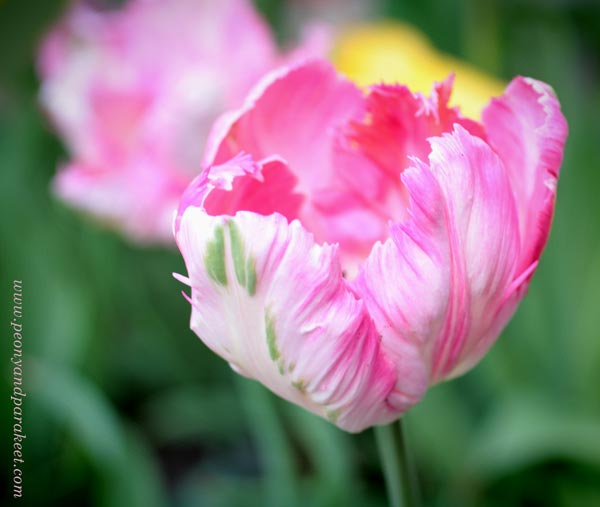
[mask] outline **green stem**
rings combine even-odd
[[[411,455],[407,446],[405,434],[402,423],[402,418],[396,422],[385,426],[376,426],[374,429],[386,485],[387,492],[391,507],[420,507],[420,499],[418,491],[416,474]]]

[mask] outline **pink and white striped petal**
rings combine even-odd
[[[518,77],[511,82],[502,96],[492,100],[489,106],[483,111],[482,116],[489,143],[501,158],[508,173],[513,190],[516,197],[522,245],[518,271],[518,275],[528,270],[533,262],[537,261],[547,241],[553,216],[557,181],[562,160],[568,129],[566,121],[560,110],[560,105],[551,87],[544,83],[530,78]]]
[[[409,404],[417,402],[428,384],[438,382],[454,374],[495,320],[499,303],[510,288],[514,272],[514,260],[519,251],[519,236],[515,204],[508,179],[500,160],[484,141],[470,134],[459,125],[455,125],[453,133],[430,139],[431,151],[428,164],[416,159],[413,166],[404,172],[402,180],[409,194],[409,219],[392,226],[391,237],[385,243],[376,245],[354,284],[355,290],[363,299],[381,334],[384,351],[399,366],[397,391],[401,403]]]
[[[249,165],[246,159],[242,168],[238,159],[229,166],[233,177],[225,176],[227,164],[219,167],[215,178],[211,181],[210,168],[183,202],[176,221],[176,240],[185,260],[188,276],[180,279],[190,285],[192,310],[191,327],[209,348],[228,361],[237,372],[261,382],[278,395],[330,420],[345,430],[355,432],[372,425],[390,421],[400,415],[386,400],[396,382],[395,368],[381,351],[380,338],[362,301],[358,300],[343,278],[337,247],[328,244],[318,245],[297,219],[290,222],[278,212],[266,216],[250,211],[211,215],[204,207],[213,191],[225,192],[227,185],[235,195],[236,180],[256,179],[263,167]]]

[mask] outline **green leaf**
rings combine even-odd
[[[467,461],[467,474],[475,478],[490,480],[542,462],[549,459],[561,458],[578,463],[600,467],[600,428],[597,417],[592,414],[569,411],[567,407],[547,403],[537,397],[524,395],[498,403],[479,431],[473,437]]]
[[[56,368],[46,363],[30,360],[30,396],[42,405],[48,417],[57,422],[78,443],[98,472],[103,480],[104,490],[102,505],[111,506],[126,505],[132,507],[160,507],[166,504],[166,495],[163,489],[161,478],[152,456],[143,440],[133,432],[128,431],[110,403],[95,385],[77,374],[64,368]]]

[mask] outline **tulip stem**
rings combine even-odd
[[[420,501],[417,484],[416,471],[406,441],[405,432],[401,419],[396,422],[385,426],[376,426],[374,429],[388,496],[390,507],[419,507]]]

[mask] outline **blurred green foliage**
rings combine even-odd
[[[0,227],[2,354],[0,448],[2,452],[1,505],[9,505],[12,496],[11,475],[10,350],[9,327],[12,279],[24,279],[25,416],[24,498],[17,503],[29,506],[185,507],[200,506],[378,506],[386,503],[372,432],[352,436],[275,397],[260,386],[232,374],[226,364],[207,350],[188,328],[189,309],[170,273],[185,271],[176,252],[135,247],[59,203],[48,190],[56,166],[66,155],[37,107],[34,51],[40,36],[62,7],[60,2],[0,1]],[[600,6],[590,1],[474,0],[386,1],[378,2],[379,14],[407,20],[426,32],[437,46],[507,79],[516,74],[530,75],[553,84],[570,125],[553,233],[526,300],[494,349],[477,368],[462,378],[434,388],[406,418],[427,506],[537,506],[592,507],[600,504],[600,140],[597,126],[600,115]],[[276,28],[282,26],[286,5],[274,0],[256,2]]]

